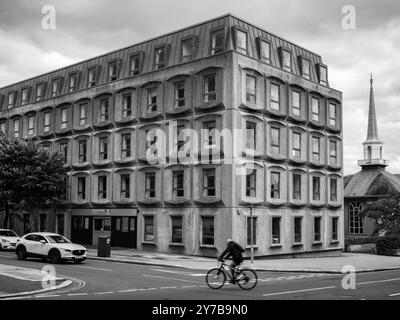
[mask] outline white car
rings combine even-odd
[[[8,250],[9,249],[15,250],[17,241],[19,241],[20,237],[13,231],[8,229],[0,229],[0,249]]]
[[[18,243],[16,249],[16,253],[18,260],[24,260],[29,257],[33,257],[40,258],[44,260],[50,260],[50,262],[54,264],[63,261],[72,261],[75,263],[79,263],[85,260],[87,256],[86,248],[80,245],[71,243],[71,241],[61,235],[55,233],[41,232],[34,233],[30,233],[23,236]]]

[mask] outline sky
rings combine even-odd
[[[384,143],[383,157],[391,162],[387,170],[393,173],[400,173],[400,147],[396,140],[400,133],[400,84],[398,80],[400,68],[400,3],[395,0],[206,0],[47,0],[0,0],[0,87],[62,67],[184,27],[228,13],[231,13],[264,29],[289,40],[321,55],[324,63],[328,65],[330,86],[343,92],[344,174],[351,174],[358,171],[357,160],[362,158],[362,142],[366,139],[370,73],[373,74],[379,137]],[[47,30],[42,27],[42,8],[47,5],[53,5],[56,13],[55,30]]]

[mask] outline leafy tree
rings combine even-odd
[[[363,210],[361,214],[371,219],[375,220],[379,228],[379,231],[384,233],[391,234],[396,234],[400,233],[400,193],[396,193],[386,197],[373,202],[369,202],[365,205]]]
[[[8,225],[8,220],[11,208],[18,211],[25,210],[32,213],[34,229],[37,229],[37,216],[39,208],[50,205],[55,208],[65,195],[66,179],[67,170],[64,166],[63,156],[59,153],[50,153],[43,149],[33,140],[24,140],[11,137],[0,134],[0,200],[3,206],[5,215],[3,222],[4,227]]]

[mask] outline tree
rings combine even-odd
[[[369,202],[365,205],[363,210],[361,214],[371,219],[375,220],[380,230],[378,231],[390,234],[396,234],[400,232],[400,193],[396,193],[386,197],[373,202]]]
[[[39,208],[49,205],[56,207],[65,194],[66,181],[66,177],[67,170],[64,166],[63,156],[59,153],[50,153],[43,149],[32,139],[27,140],[10,137],[0,133],[0,198],[4,209],[5,215],[2,225],[7,226],[11,209],[24,210],[33,213],[35,228],[37,230],[37,215]]]

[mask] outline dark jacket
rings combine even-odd
[[[224,251],[220,256],[221,259],[227,259],[232,256],[232,260],[239,263],[243,261],[242,250],[243,250],[242,247],[235,242],[233,241],[232,241],[228,243],[227,247]]]

